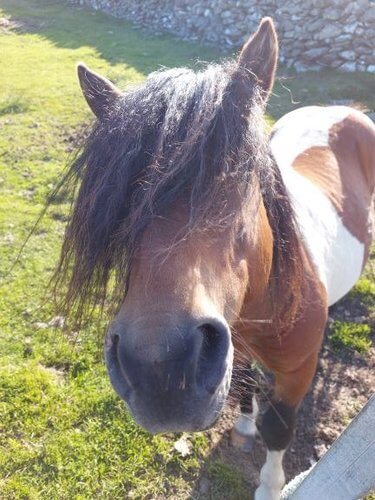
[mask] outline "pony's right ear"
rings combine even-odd
[[[77,71],[80,84],[83,94],[89,106],[98,119],[103,119],[108,113],[116,99],[121,95],[120,91],[107,79],[92,71],[82,63],[77,64]]]
[[[269,16],[262,19],[256,32],[254,33],[243,47],[239,57],[238,64],[248,72],[250,76],[254,77],[263,94],[266,101],[273,87],[278,55],[278,41],[273,20]]]

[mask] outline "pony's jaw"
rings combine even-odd
[[[172,360],[137,358],[137,353],[127,349],[125,337],[121,338],[116,332],[116,327],[111,326],[106,336],[105,355],[108,373],[114,389],[127,404],[136,422],[145,429],[152,433],[190,431],[197,431],[207,429],[215,423],[220,414],[225,402],[229,389],[231,379],[233,359],[233,347],[230,339],[229,328],[221,331],[224,337],[222,348],[213,353],[214,358],[209,361],[202,359],[203,369],[198,366],[200,361],[199,343],[193,337],[183,358]]]

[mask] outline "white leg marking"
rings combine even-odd
[[[257,432],[256,423],[256,419],[259,412],[259,408],[255,397],[254,395],[252,399],[253,407],[253,412],[250,414],[246,413],[242,413],[237,420],[234,425],[234,429],[240,434],[244,436],[254,436]]]
[[[283,469],[282,461],[285,450],[280,451],[267,451],[267,456],[266,461],[261,470],[260,477],[260,484],[255,493],[255,500],[279,500],[281,491],[285,481],[285,475]]]

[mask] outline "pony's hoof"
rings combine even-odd
[[[231,431],[230,437],[230,441],[231,445],[243,451],[244,452],[249,453],[252,451],[254,444],[255,439],[255,435],[246,435],[239,433],[234,427]]]

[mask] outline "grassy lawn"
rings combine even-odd
[[[205,434],[187,435],[191,452],[184,458],[174,447],[177,436],[151,437],[136,426],[110,387],[103,363],[102,346],[104,325],[99,322],[77,335],[63,327],[63,318],[56,317],[45,294],[51,272],[56,262],[67,213],[68,200],[56,200],[25,248],[19,263],[8,273],[20,247],[41,211],[47,195],[60,177],[82,123],[89,123],[91,117],[77,84],[75,64],[82,60],[123,87],[141,81],[150,71],[162,66],[193,65],[196,60],[210,60],[222,57],[216,51],[166,37],[147,37],[124,22],[91,11],[74,9],[61,2],[30,0],[0,0],[0,17],[10,19],[0,24],[1,67],[0,76],[0,382],[0,498],[45,498],[52,499],[188,497],[200,473],[200,466],[210,450]],[[270,106],[270,121],[302,103],[325,103],[340,99],[352,100],[373,111],[375,107],[375,96],[371,89],[371,75],[339,75],[331,71],[320,74],[291,75],[280,78]],[[238,473],[220,462],[210,461],[205,468],[211,484],[210,498],[244,498],[244,482]],[[364,283],[356,289],[359,295],[374,297],[374,289]],[[364,331],[365,339],[361,346],[366,350],[368,335]],[[350,331],[346,328],[344,338],[350,337]]]

